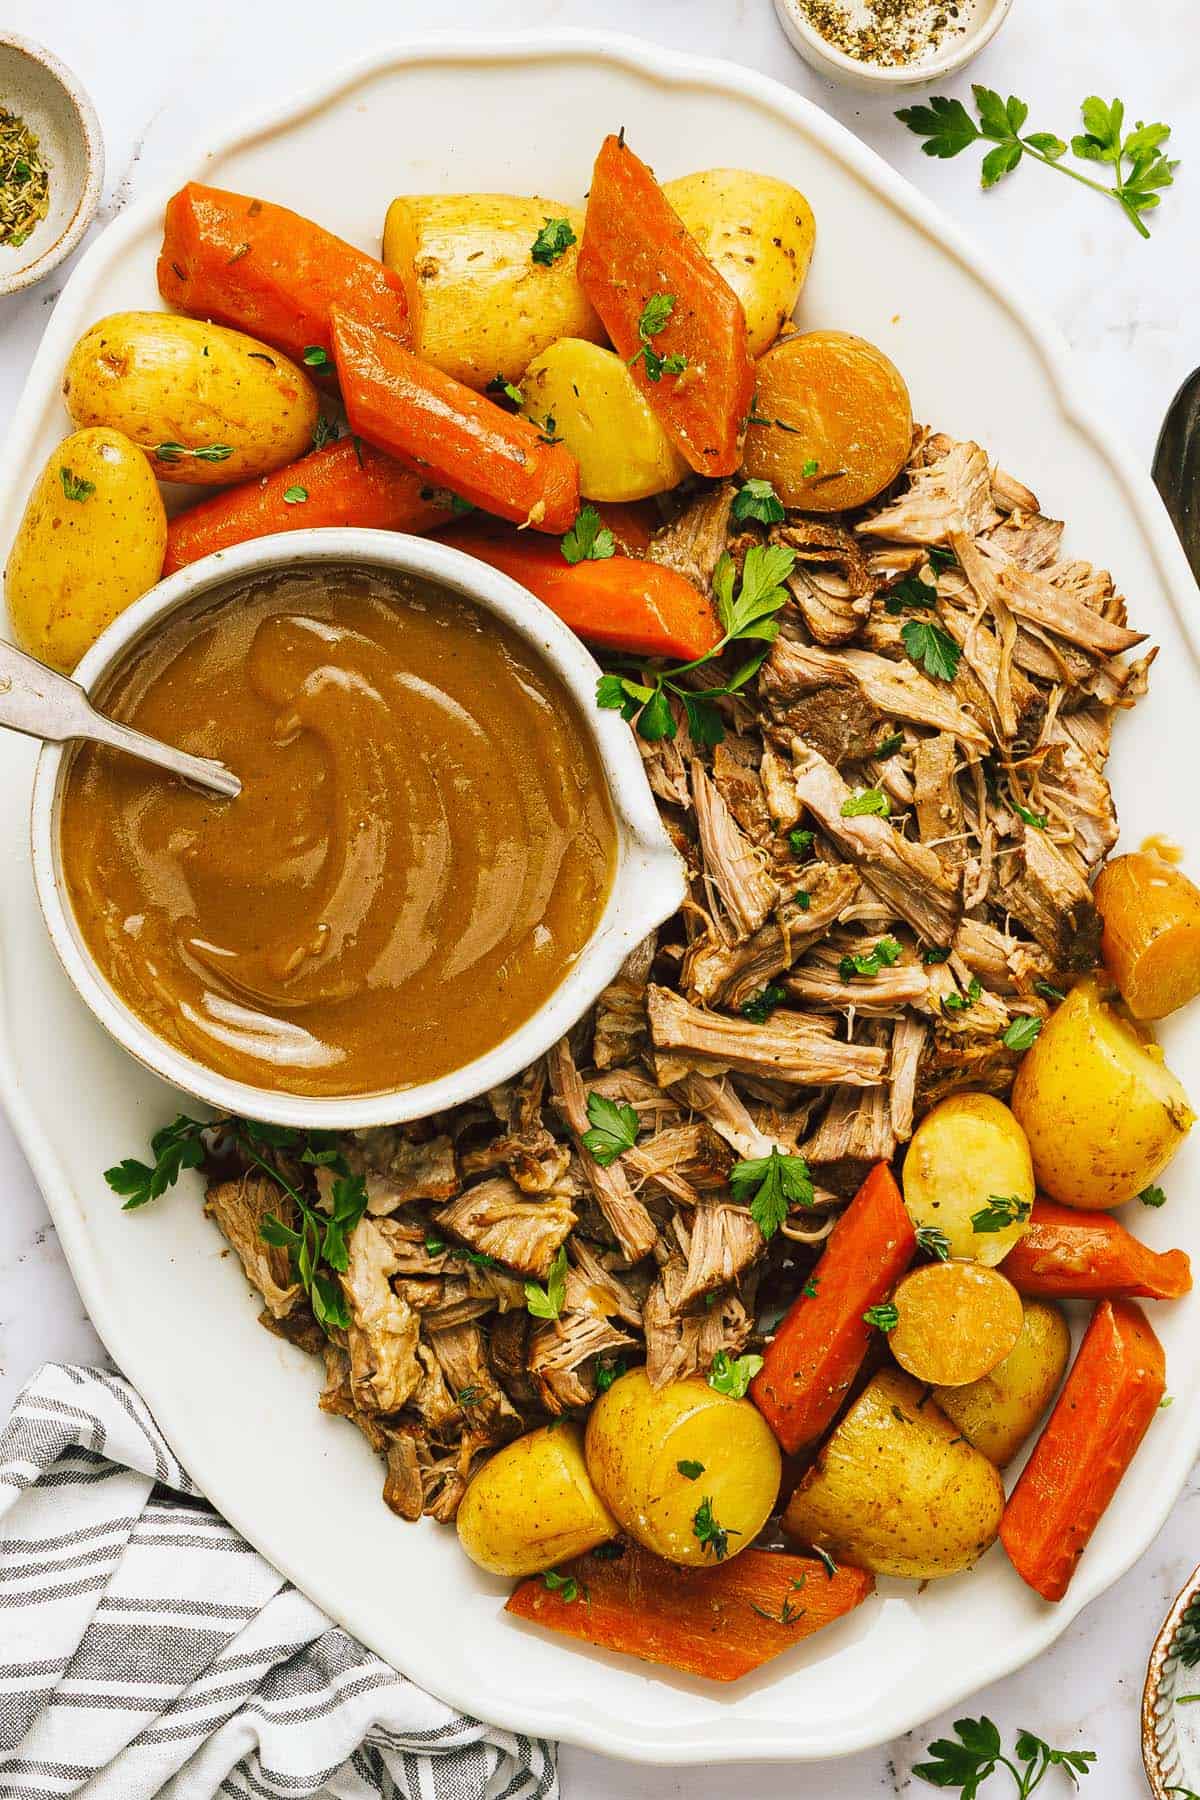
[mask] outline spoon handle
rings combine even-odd
[[[191,755],[107,718],[94,709],[80,685],[10,645],[0,641],[0,725],[42,740],[61,742],[81,738],[119,749],[175,774],[188,781],[231,799],[242,789],[239,779],[220,761]]]

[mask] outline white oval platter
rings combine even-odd
[[[5,1101],[37,1174],[86,1305],[114,1358],[142,1391],[185,1465],[228,1518],[316,1601],[400,1669],[448,1701],[519,1732],[547,1734],[625,1757],[671,1763],[830,1757],[892,1738],[1039,1653],[1151,1543],[1200,1448],[1200,1301],[1153,1308],[1177,1402],[1161,1415],[1087,1552],[1066,1601],[1052,1609],[1023,1587],[997,1547],[973,1574],[917,1590],[892,1582],[847,1620],[726,1690],[542,1636],[502,1614],[505,1585],[482,1576],[460,1555],[452,1531],[399,1523],[379,1500],[381,1468],[352,1426],[318,1413],[316,1364],[258,1327],[256,1302],[202,1211],[194,1179],[144,1214],[123,1215],[100,1174],[171,1115],[177,1099],[109,1042],[62,977],[36,913],[26,844],[32,746],[0,740],[0,904],[3,908],[0,1064]],[[720,163],[787,177],[809,194],[818,223],[816,256],[798,315],[803,324],[845,327],[881,343],[908,377],[917,417],[978,441],[1039,493],[1044,509],[1068,520],[1067,547],[1114,570],[1137,624],[1162,644],[1149,702],[1120,724],[1112,767],[1126,846],[1160,829],[1184,841],[1193,873],[1200,869],[1194,750],[1198,704],[1195,587],[1151,484],[1099,421],[1058,337],[935,209],[833,120],[783,86],[728,64],[684,58],[626,38],[559,32],[501,39],[448,37],[412,42],[351,69],[181,164],[171,185],[124,211],[82,259],[56,308],[7,438],[0,489],[0,546],[7,551],[36,471],[69,425],[59,397],[60,369],[77,334],[103,313],[158,305],[153,269],[166,193],[189,177],[272,198],[375,250],[386,202],[395,192],[481,189],[582,196],[602,134],[621,125],[662,177]],[[1200,1257],[1200,1213],[1188,1206],[1200,1159],[1195,1146],[1170,1171],[1171,1205],[1133,1221],[1151,1244],[1179,1242]],[[1195,1013],[1163,1031],[1168,1055],[1195,1096],[1200,1090],[1200,1034]]]

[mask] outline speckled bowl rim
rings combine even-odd
[[[1174,1788],[1187,1784],[1187,1773],[1182,1762],[1175,1713],[1175,1687],[1179,1666],[1175,1656],[1175,1642],[1180,1624],[1188,1607],[1200,1597],[1200,1566],[1196,1567],[1177,1596],[1155,1640],[1149,1659],[1141,1706],[1142,1755],[1147,1778],[1155,1800],[1168,1800]]]
[[[782,29],[795,49],[816,73],[845,86],[871,92],[904,90],[923,86],[959,71],[990,43],[1010,13],[1014,0],[994,0],[989,14],[969,33],[936,56],[918,64],[880,65],[863,62],[837,49],[805,19],[800,0],[775,0],[775,9]]]
[[[75,250],[98,210],[103,183],[105,163],[103,136],[98,115],[88,92],[70,69],[42,45],[20,34],[0,31],[0,47],[11,48],[44,67],[63,90],[80,129],[86,172],[74,211],[59,235],[27,265],[0,276],[0,299],[37,284]]]

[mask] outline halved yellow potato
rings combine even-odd
[[[922,1580],[951,1575],[973,1564],[997,1537],[1004,1504],[1004,1490],[996,1469],[949,1420],[922,1385],[901,1371],[885,1369],[875,1376],[836,1427],[794,1493],[782,1518],[783,1529],[796,1543],[825,1550],[837,1559],[877,1573]]]
[[[604,502],[629,502],[669,491],[690,472],[635,382],[625,362],[614,352],[582,339],[564,337],[537,356],[522,376],[523,412],[545,430],[561,438],[579,463],[580,491],[584,498]]]
[[[459,1507],[456,1522],[460,1545],[471,1560],[490,1572],[513,1577],[538,1573],[615,1537],[619,1528],[593,1486],[584,1460],[582,1432],[575,1423],[563,1422],[528,1433],[497,1451],[471,1481]]]
[[[959,1093],[939,1103],[923,1119],[911,1141],[903,1167],[902,1181],[905,1204],[914,1225],[935,1227],[946,1235],[951,1255],[991,1266],[999,1263],[1026,1230],[1035,1191],[1033,1164],[1025,1134],[1013,1112],[995,1097],[982,1093]]]
[[[708,1566],[749,1546],[767,1521],[776,1500],[781,1476],[781,1452],[764,1418],[750,1402],[719,1394],[698,1376],[653,1389],[643,1368],[622,1376],[593,1403],[586,1430],[586,1463],[598,1492],[625,1531],[650,1550],[676,1563]]]
[[[1051,1015],[1030,1050],[1023,1056],[1012,1092],[1012,1107],[1026,1134],[1039,1187],[1059,1203],[1085,1208],[1112,1208],[1130,1199],[1154,1182],[1182,1143],[1196,1118],[1182,1085],[1166,1065],[1150,1034],[1106,1000],[1095,977],[1079,982]]]
[[[684,176],[662,184],[665,196],[711,262],[741,300],[746,317],[749,353],[756,358],[774,342],[794,309],[811,261],[815,236],[813,210],[801,192],[780,179],[739,169],[717,168]]]
[[[1026,1300],[1021,1333],[1009,1354],[992,1371],[966,1386],[935,1387],[933,1398],[962,1434],[994,1464],[1002,1469],[1015,1455],[1032,1432],[1056,1392],[1069,1360],[1071,1343],[1067,1322],[1059,1308],[1046,1301]]]

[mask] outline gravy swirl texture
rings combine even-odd
[[[264,1088],[307,1095],[345,1096],[387,1091],[440,1077],[495,1046],[532,1015],[559,984],[597,925],[612,881],[616,838],[603,770],[573,700],[556,676],[509,628],[471,603],[429,583],[351,568],[273,575],[242,585],[192,617],[176,615],[112,675],[100,701],[114,717],[232,767],[244,784],[237,802],[213,800],[101,748],[86,747],[73,762],[64,796],[60,845],[71,904],[88,945],[113,989],[160,1035],[210,1069]]]

